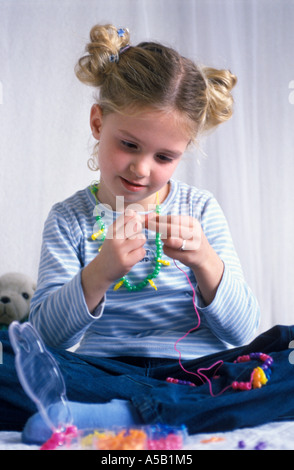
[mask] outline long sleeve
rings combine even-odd
[[[227,222],[222,210],[214,197],[209,197],[205,204],[201,216],[202,227],[209,242],[222,260],[224,264],[224,271],[223,276],[215,297],[213,301],[210,305],[206,306],[201,298],[201,294],[198,292],[199,303],[198,307],[206,324],[218,338],[232,345],[237,346],[245,343],[251,340],[259,324],[260,314],[258,302],[249,287],[244,278],[241,266],[235,249]]]
[[[82,232],[76,219],[68,211],[66,221],[64,214],[60,214],[58,208],[56,207],[51,210],[44,227],[37,290],[31,302],[30,320],[38,330],[47,344],[53,347],[69,348],[78,342],[90,325],[102,315],[104,303],[100,304],[93,314],[89,313],[84,297],[81,282],[81,273],[84,263],[81,254]]]

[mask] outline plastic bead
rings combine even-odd
[[[119,289],[124,283],[124,280],[121,280],[115,285],[113,290],[115,291]]]
[[[246,445],[244,441],[242,440],[238,442],[238,447],[239,449],[243,449],[246,448]]]
[[[157,262],[163,264],[165,266],[169,266],[170,264],[170,262],[165,260],[159,259],[157,259]]]
[[[77,436],[77,432],[78,432],[76,427],[72,425],[70,425],[64,430],[66,431],[58,431],[54,432],[48,440],[41,446],[40,450],[54,450],[59,447],[65,445],[69,445],[72,439]]]
[[[254,447],[254,450],[264,450],[266,447],[267,446],[265,442],[261,441]]]
[[[182,380],[169,377],[166,380],[167,382],[176,384],[187,385],[195,387],[197,386],[193,383],[189,381],[186,381]]]
[[[104,230],[102,229],[99,230],[99,231],[93,234],[92,234],[91,238],[93,239],[91,240],[96,240],[98,238],[103,234]]]
[[[100,450],[144,450],[146,445],[146,439],[147,437],[145,432],[139,429],[131,429],[127,431],[123,430],[117,434],[110,433],[106,433],[97,439],[96,448]]]
[[[152,287],[156,290],[157,290],[157,288],[152,279],[148,279],[149,282]]]

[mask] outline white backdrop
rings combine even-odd
[[[294,33],[294,0],[0,0],[0,166],[1,217],[0,274],[13,270],[24,272],[36,278],[43,225],[51,205],[87,185],[97,176],[86,167],[91,147],[89,117],[93,91],[78,82],[73,71],[76,61],[84,51],[90,28],[96,23],[110,22],[130,29],[133,44],[147,39],[155,39],[178,48],[182,54],[208,65],[230,68],[239,78],[235,94],[235,114],[231,121],[223,125],[202,144],[206,157],[196,150],[188,154],[180,164],[176,175],[187,182],[212,191],[220,202],[229,221],[234,240],[248,281],[259,300],[262,312],[261,332],[274,324],[294,324],[294,249],[293,203],[294,199]]]

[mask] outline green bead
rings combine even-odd
[[[158,264],[154,269],[153,274],[157,276],[159,273],[161,269],[161,265]]]
[[[128,279],[124,276],[122,279],[123,281],[124,279],[124,284],[126,287],[130,287],[130,283]]]
[[[148,284],[148,280],[146,279],[145,279],[138,284],[138,287],[143,288]]]
[[[143,286],[142,287],[139,283],[138,285],[133,285],[132,288],[133,291],[138,291],[142,290]]]

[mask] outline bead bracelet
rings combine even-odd
[[[251,353],[247,355],[239,356],[233,363],[241,363],[248,362],[252,360],[258,360],[262,361],[262,365],[253,369],[249,382],[240,382],[234,381],[232,384],[232,388],[235,390],[249,390],[257,388],[260,388],[267,383],[271,376],[271,368],[270,368],[273,363],[272,357],[264,353]]]
[[[273,361],[272,357],[264,353],[251,353],[247,355],[239,356],[233,363],[243,363],[248,362],[252,360],[260,360],[262,363],[262,365],[254,368],[251,374],[249,382],[239,382],[235,381],[230,385],[224,388],[220,393],[220,394],[232,387],[235,390],[248,391],[256,388],[260,388],[267,383],[271,376],[271,368],[270,368],[274,361]],[[165,380],[170,383],[179,384],[185,385],[196,386],[193,382],[185,381],[169,377]],[[207,376],[206,376],[198,369],[197,373],[193,373],[202,379],[204,377],[208,382],[211,387],[211,383]],[[214,366],[218,363],[216,363],[212,366]]]

